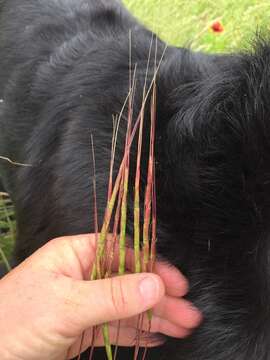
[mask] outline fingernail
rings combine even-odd
[[[154,302],[157,298],[159,293],[159,285],[157,279],[156,281],[154,277],[147,276],[149,277],[146,277],[142,280],[141,281],[139,286],[140,292],[142,296],[146,302],[150,303]]]

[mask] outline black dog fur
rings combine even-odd
[[[252,52],[220,56],[197,53],[183,48],[167,47],[157,79],[158,95],[156,152],[157,157],[158,254],[165,260],[179,267],[189,279],[191,289],[188,296],[204,313],[204,322],[192,336],[183,340],[169,339],[163,347],[149,351],[149,359],[202,360],[270,360],[270,90],[270,45],[260,39]],[[112,130],[112,114],[119,114],[128,92],[129,82],[129,29],[132,33],[132,62],[137,64],[137,84],[134,112],[139,113],[148,55],[152,34],[135,20],[117,0],[1,0],[0,5],[0,95],[3,101],[0,105],[0,155],[8,157],[15,161],[33,165],[29,167],[15,167],[1,160],[0,171],[5,187],[10,193],[15,205],[18,230],[15,257],[18,263],[50,239],[59,236],[93,231],[92,206],[90,133],[94,134],[97,168],[97,187],[100,223],[106,201]],[[122,121],[119,135],[119,150],[124,143],[126,121]],[[131,358],[132,350],[120,349],[119,360]],[[166,44],[158,39],[157,54],[159,60]],[[151,60],[148,85],[153,77],[155,63]],[[149,127],[149,104],[147,104],[146,119],[146,134]],[[98,350],[95,359],[105,359],[104,351]],[[120,163],[122,152],[117,150],[116,163]],[[132,223],[128,223],[129,232],[132,237]],[[132,208],[132,195],[128,205]],[[143,168],[143,179],[147,171]]]

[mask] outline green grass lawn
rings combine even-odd
[[[210,52],[226,52],[248,47],[257,30],[270,33],[270,0],[221,0],[217,1],[203,0],[124,0],[124,2],[135,16],[136,16],[151,29],[159,34],[161,38],[171,44],[178,46],[190,46],[192,49]],[[8,256],[10,255],[14,241],[15,225],[12,219],[12,209],[9,200],[5,197],[0,197],[0,258],[1,256],[1,250]],[[218,33],[213,32],[211,26],[215,21],[219,21],[222,25],[225,31]]]
[[[2,261],[4,256],[9,257],[11,253],[14,241],[15,235],[15,222],[13,218],[13,211],[11,202],[8,197],[0,194],[0,261],[1,259]]]
[[[265,31],[270,30],[270,0],[221,0],[217,1],[205,0],[124,0],[130,11],[134,14],[153,30],[159,34],[161,38],[171,44],[178,46],[189,45],[192,49],[210,52],[222,52],[231,51],[248,45],[256,30],[261,30]],[[213,22],[219,20],[225,29],[222,33],[214,33],[210,28]]]

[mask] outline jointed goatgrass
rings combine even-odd
[[[132,73],[131,54],[130,57],[130,87],[127,99],[118,118],[114,118],[114,129],[113,133],[108,191],[108,198],[103,223],[100,233],[98,237],[97,212],[97,199],[95,179],[95,165],[93,143],[92,138],[92,147],[94,170],[93,180],[95,228],[97,243],[96,259],[90,277],[93,280],[106,278],[112,276],[112,264],[117,237],[119,231],[119,260],[118,275],[124,275],[126,270],[126,235],[127,213],[127,198],[131,187],[129,183],[130,149],[136,134],[139,131],[138,137],[134,200],[134,232],[137,236],[134,240],[134,248],[135,252],[134,261],[135,266],[134,272],[149,271],[153,270],[153,263],[155,258],[156,228],[155,182],[154,177],[155,173],[154,166],[154,146],[156,111],[156,76],[166,50],[165,48],[158,66],[155,66],[155,73],[147,92],[146,89],[146,81],[148,74],[152,43],[149,54],[142,105],[138,116],[135,122],[133,120],[133,104],[136,87],[136,63]],[[144,208],[144,218],[142,226],[143,234],[143,247],[141,255],[140,242],[140,173],[144,115],[146,102],[151,93],[151,109],[149,143],[149,152],[147,182],[145,191]],[[126,104],[128,104],[128,113],[125,145],[123,158],[116,177],[115,183],[113,185],[113,175],[114,160],[118,129],[120,120]],[[109,324],[104,324],[101,326],[108,360],[115,360],[117,356],[117,352],[120,327],[120,321],[118,325],[115,351],[113,355],[110,339]],[[139,348],[144,318],[144,313],[138,317],[138,326],[134,356],[134,360],[138,359]],[[96,333],[100,329],[94,328],[92,345],[94,345]],[[151,327],[151,312],[148,313],[149,325],[149,332]],[[113,225],[112,239],[108,240],[108,236],[112,227]],[[90,360],[93,355],[93,349],[91,349]],[[146,349],[144,350],[143,360],[146,355]],[[150,244],[150,232],[151,234],[151,247]],[[150,226],[152,222],[152,229]]]
[[[123,187],[123,194],[121,206],[121,224],[120,228],[119,251],[119,267],[118,274],[122,276],[125,272],[125,259],[126,237],[127,210],[127,200],[129,180],[130,151],[130,147],[128,145],[130,141],[132,123],[133,113],[133,103],[135,92],[136,64],[134,70],[133,82],[132,83],[131,66],[131,45],[130,47],[130,94],[129,99],[128,120],[126,133],[125,154],[125,162],[123,174],[122,173],[123,178],[123,182],[121,183]],[[130,45],[131,43],[131,31],[130,33]]]

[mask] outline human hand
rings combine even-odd
[[[106,322],[110,322],[111,343],[115,343],[117,331],[117,320],[122,319],[119,341],[120,346],[133,346],[135,342],[137,322],[137,315],[153,307],[153,316],[151,330],[152,336],[140,342],[141,346],[158,346],[164,341],[154,333],[160,333],[179,338],[187,336],[201,321],[201,314],[187,301],[180,298],[188,292],[188,282],[176,268],[157,262],[154,269],[154,274],[132,274],[103,280],[89,281],[83,281],[89,276],[95,257],[95,234],[59,238],[52,240],[0,280],[0,359],[5,360],[59,360],[75,357],[79,351],[82,333],[86,331],[81,349],[85,350],[91,343],[93,326]],[[132,270],[133,250],[127,249],[127,269]],[[104,346],[103,339],[100,333],[94,343],[98,346]],[[148,331],[148,322],[146,318],[142,328]],[[117,271],[117,259],[113,263],[113,270]]]

